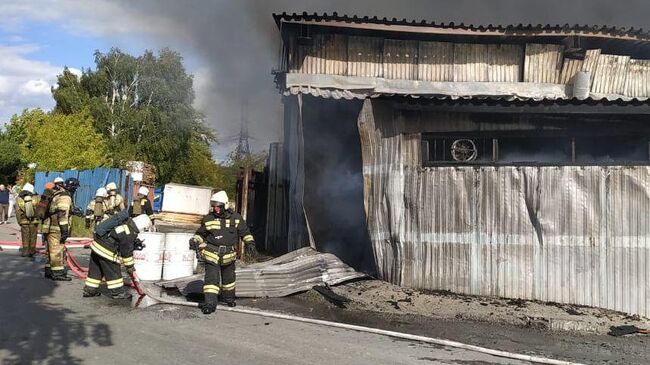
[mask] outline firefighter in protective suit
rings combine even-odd
[[[147,215],[141,215],[130,219],[126,210],[119,213],[97,226],[93,242],[90,247],[91,253],[88,275],[83,290],[83,297],[94,297],[100,295],[99,288],[104,277],[109,294],[114,299],[126,299],[130,297],[125,291],[121,268],[122,264],[126,267],[126,271],[131,275],[135,272],[133,253],[135,246],[142,243],[138,241],[138,233],[146,231],[151,225],[151,221]]]
[[[21,228],[22,249],[21,254],[22,257],[33,257],[36,252],[36,246],[38,227],[40,220],[36,218],[35,210],[39,200],[39,196],[35,193],[33,184],[26,183],[16,200],[16,214],[17,220]]]
[[[125,208],[125,203],[123,198],[118,192],[117,186],[115,182],[111,182],[105,186],[108,196],[106,200],[107,209],[106,213],[110,216],[112,216],[124,210]]]
[[[54,181],[54,195],[51,201],[42,226],[42,232],[46,238],[47,248],[45,268],[45,277],[57,281],[69,281],[72,279],[67,276],[64,261],[64,244],[69,236],[70,217],[72,206],[72,198],[65,186],[65,182],[61,177],[57,177]]]
[[[152,219],[153,211],[151,203],[148,198],[149,189],[143,186],[139,188],[138,193],[136,197],[131,204],[129,208],[129,213],[132,218],[141,214],[145,214]]]
[[[106,200],[108,196],[108,194],[105,188],[99,188],[96,192],[95,199],[89,203],[86,209],[85,223],[87,228],[94,232],[95,226],[100,223],[106,220],[110,217],[108,213],[108,205]]]
[[[246,248],[246,254],[252,257],[257,255],[254,239],[241,215],[226,208],[228,201],[227,192],[221,191],[211,196],[211,212],[203,218],[201,225],[190,241],[190,248],[199,252],[205,261],[205,274],[203,290],[205,297],[205,302],[200,306],[203,313],[208,314],[213,313],[216,309],[219,293],[222,299],[228,306],[235,307],[235,275],[236,247],[240,239],[244,241]]]

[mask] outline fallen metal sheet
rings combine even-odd
[[[237,267],[236,273],[237,277],[237,296],[254,298],[267,297],[281,297],[308,290],[317,285],[334,285],[351,280],[365,277],[366,275],[356,271],[331,254],[321,253],[309,248],[302,248],[266,262]],[[157,285],[166,288],[177,288],[185,295],[192,293],[201,292],[203,277],[202,273],[191,276],[174,280],[158,282]]]

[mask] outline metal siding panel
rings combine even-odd
[[[449,167],[421,168],[416,164],[419,144],[413,143],[414,135],[400,132],[408,123],[405,115],[392,112],[385,101],[366,100],[359,121],[362,149],[368,227],[376,257],[379,277],[401,285],[430,290],[448,290],[460,293],[519,298],[600,307],[648,316],[650,306],[648,269],[650,252],[650,166],[613,167],[589,166],[538,167]]]
[[[454,81],[461,82],[483,82],[488,81],[488,46],[483,44],[454,44]]]
[[[524,82],[547,83],[558,83],[563,62],[563,55],[564,47],[560,45],[544,44],[527,44],[525,52],[525,67]]]
[[[487,55],[488,59],[487,64],[487,81],[492,82],[519,82],[520,69],[523,62],[523,47],[518,45],[496,44],[491,44],[487,46]]]
[[[419,80],[428,81],[453,81],[454,47],[453,43],[439,42],[419,42],[418,65],[418,76]]]
[[[382,58],[383,56],[383,39],[375,37],[359,37],[351,36],[348,40],[348,59],[347,72],[349,76],[370,77],[383,77],[383,72]]]
[[[418,41],[394,40],[385,40],[384,44],[383,59],[384,77],[390,79],[396,79],[417,80],[418,45]]]

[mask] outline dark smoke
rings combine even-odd
[[[255,150],[267,149],[269,142],[279,140],[281,135],[281,106],[279,96],[274,88],[271,71],[277,64],[279,45],[278,32],[270,14],[276,12],[320,12],[402,18],[446,22],[482,24],[516,24],[520,23],[545,24],[603,24],[650,29],[649,17],[650,3],[646,0],[615,1],[591,0],[570,1],[562,0],[453,0],[449,1],[417,0],[382,1],[376,0],[302,0],[257,0],[202,1],[150,0],[133,1],[122,0],[125,11],[151,14],[166,18],[176,24],[178,30],[176,39],[159,39],[158,44],[167,44],[174,48],[193,51],[209,64],[211,73],[209,94],[204,96],[204,108],[209,122],[223,138],[239,132],[240,111],[243,98],[248,101],[248,117]],[[225,141],[219,148],[219,157],[229,147]]]

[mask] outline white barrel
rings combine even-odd
[[[162,276],[163,260],[164,254],[165,234],[149,232],[139,233],[138,237],[144,242],[145,248],[140,251],[134,251],[133,256],[138,277],[142,280],[160,280]]]
[[[195,268],[196,255],[194,251],[189,248],[189,241],[194,235],[190,233],[167,233],[165,240],[165,249],[163,269],[163,280],[172,280],[193,275]]]

